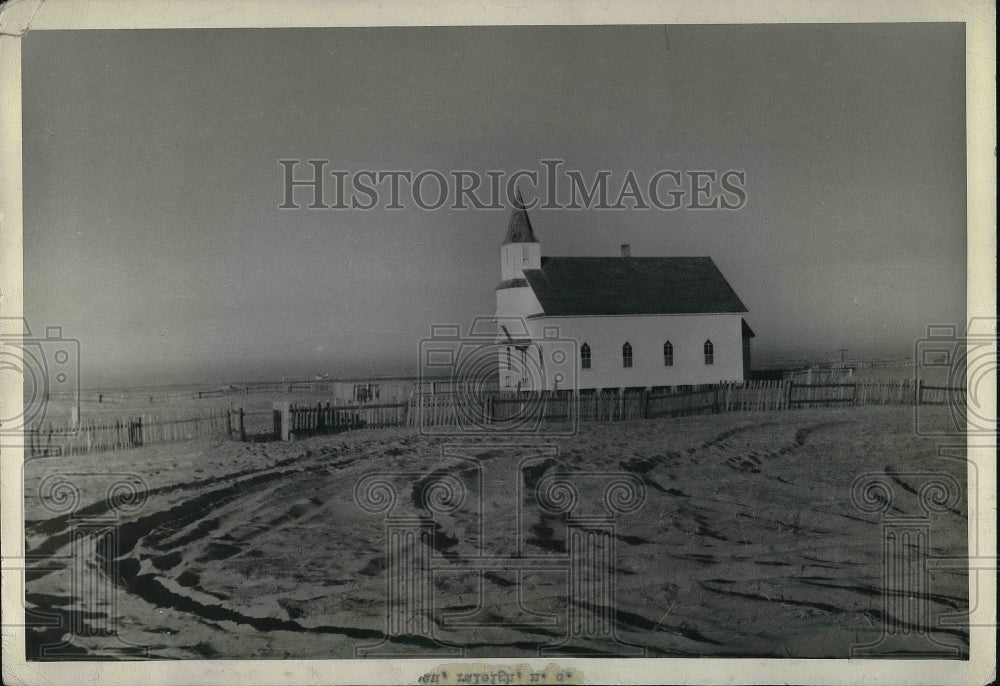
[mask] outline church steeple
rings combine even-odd
[[[501,248],[501,288],[527,288],[524,270],[536,270],[541,268],[541,246],[534,234],[520,191],[515,188],[514,206],[508,224],[506,236]]]
[[[514,243],[536,243],[538,242],[535,236],[518,186],[515,189],[514,207],[509,220],[506,236],[503,245]]]

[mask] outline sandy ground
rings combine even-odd
[[[939,457],[938,441],[914,435],[912,407],[860,407],[719,415],[583,426],[574,437],[518,439],[493,436],[424,437],[414,429],[365,430],[289,443],[249,444],[197,441],[102,454],[32,460],[25,465],[26,549],[33,559],[26,574],[26,607],[29,612],[29,654],[37,657],[278,658],[355,657],[356,650],[382,642],[387,632],[387,584],[404,572],[394,555],[426,556],[435,569],[428,583],[409,577],[425,593],[426,606],[375,653],[428,657],[458,651],[468,656],[534,656],[544,645],[580,655],[849,657],[853,646],[877,642],[888,628],[896,634],[873,652],[967,655],[968,574],[934,569],[922,580],[912,554],[922,544],[932,557],[966,555],[965,462]],[[585,533],[608,524],[571,520],[538,495],[558,475],[579,491],[572,517],[607,515],[603,488],[624,473],[642,484],[641,506],[614,519],[614,555],[596,565],[614,577],[615,596],[606,585],[592,596],[570,584],[570,524]],[[354,487],[380,472],[396,491],[395,506],[386,514],[360,508]],[[431,537],[413,539],[387,556],[387,518],[434,517]],[[930,538],[911,539],[890,556],[905,572],[886,575],[882,536],[905,515]],[[919,493],[934,473],[954,485],[940,510],[926,514]],[[863,509],[851,499],[852,483],[866,473],[887,487]],[[446,512],[432,513],[436,476],[465,496]],[[88,527],[116,532],[116,550],[73,536]],[[876,505],[886,493],[890,499],[885,522]]]

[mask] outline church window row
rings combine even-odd
[[[632,344],[626,341],[622,347],[622,367],[627,368],[632,368],[634,363],[634,352]],[[585,342],[581,347],[580,351],[581,369],[591,369],[593,361],[591,347]],[[674,366],[674,346],[669,340],[663,343],[662,352],[664,366]],[[703,345],[704,365],[714,365],[714,346],[711,340],[706,340]]]

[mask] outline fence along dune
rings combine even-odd
[[[64,426],[55,426],[50,422],[25,431],[28,453],[32,456],[58,454],[80,454],[111,451],[141,447],[145,445],[207,437],[225,436],[228,410],[178,411],[154,414],[145,414],[124,418],[105,418],[82,422],[78,427]]]
[[[78,427],[34,426],[25,432],[28,455],[80,454],[128,449],[151,444],[210,437],[241,441],[290,439],[352,430],[399,426],[424,427],[482,424],[501,430],[505,425],[527,416],[547,422],[605,422],[649,419],[703,413],[782,410],[853,405],[961,405],[966,389],[961,387],[932,386],[910,380],[869,380],[851,383],[797,383],[792,380],[767,380],[715,384],[684,389],[626,389],[622,392],[544,393],[507,394],[493,391],[476,395],[446,386],[442,392],[433,386],[414,390],[407,401],[348,404],[275,403],[274,410],[245,411],[243,407],[149,414],[84,422]]]

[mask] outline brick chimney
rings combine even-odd
[[[630,244],[621,244],[621,257],[625,258],[630,257]]]

